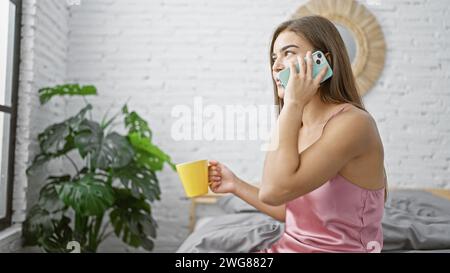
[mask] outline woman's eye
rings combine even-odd
[[[292,54],[295,55],[295,52],[290,51],[286,51],[285,54],[287,57],[290,52]]]
[[[285,56],[289,56],[289,54],[295,55],[296,53],[292,51],[285,51],[284,54]],[[272,56],[272,61],[275,62],[277,58],[276,56]]]

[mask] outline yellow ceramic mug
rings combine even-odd
[[[188,197],[194,197],[202,195],[208,193],[208,160],[200,160],[178,164],[176,166],[177,172],[183,185],[185,192]]]

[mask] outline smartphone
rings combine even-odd
[[[316,51],[312,54],[313,70],[313,78],[315,78],[325,66],[328,67],[327,73],[326,74],[323,78],[321,82],[321,83],[330,78],[333,74],[332,68],[330,66],[324,54],[320,51]],[[279,78],[283,88],[287,88],[286,87],[288,83],[290,72],[290,68],[287,68],[282,70],[279,74]],[[297,71],[299,71],[299,65],[297,62],[296,67]],[[306,58],[305,56],[305,60],[306,62]]]

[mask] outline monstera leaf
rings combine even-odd
[[[166,161],[171,167],[171,168],[175,170],[175,165],[171,161],[170,157],[158,148],[158,147],[151,143],[150,139],[143,137],[138,133],[132,133],[128,135],[129,141],[134,148],[136,152],[136,161],[141,165],[153,170],[161,170],[163,167],[163,165]]]
[[[123,168],[113,170],[113,176],[119,179],[123,185],[127,188],[131,190],[133,197],[138,198],[143,195],[151,201],[160,200],[160,194],[161,192],[159,187],[158,180],[154,172],[145,168],[139,167],[134,164],[130,164]]]
[[[134,111],[130,113],[126,105],[122,109],[122,111],[125,115],[125,125],[129,130],[128,135],[128,139],[137,152],[136,157],[138,163],[150,169],[155,170],[161,170],[165,162],[169,164],[173,170],[175,170],[175,166],[172,162],[169,156],[162,151],[155,145],[152,142],[152,132],[149,127],[147,122],[143,119]]]
[[[72,117],[60,123],[52,125],[46,129],[43,133],[39,134],[38,138],[41,150],[44,154],[51,155],[57,155],[65,153],[74,147],[73,142],[73,135],[70,134],[77,131],[87,112],[92,109],[92,105],[86,105],[79,113]]]
[[[59,213],[57,218],[55,214],[51,214],[35,205],[30,211],[28,219],[24,223],[23,233],[24,237],[24,244],[27,246],[32,246],[38,244],[47,252],[57,253],[58,252],[67,252],[66,247],[67,243],[73,239],[73,232],[70,226],[71,219]]]
[[[79,127],[84,119],[85,119],[86,113],[91,110],[92,110],[92,106],[91,104],[87,104],[84,108],[81,109],[79,113],[72,117],[67,120],[67,123],[71,129],[71,130],[75,132],[79,130]]]
[[[94,168],[106,169],[113,168],[120,168],[126,166],[131,161],[134,156],[134,152],[133,149],[125,137],[115,132],[111,133],[104,137],[104,132],[99,123],[88,120],[84,120],[79,127],[79,132],[75,137],[75,145],[78,147],[80,154],[83,158],[90,154],[91,156],[91,163]]]
[[[93,174],[87,174],[79,180],[61,184],[55,185],[55,188],[60,198],[64,203],[66,205],[72,208],[77,212],[85,216],[98,215],[102,213],[114,203],[114,194],[112,188],[107,184],[94,178]]]
[[[102,144],[104,132],[98,123],[93,121],[87,120],[83,120],[81,124],[80,123],[80,128],[79,132],[75,137],[75,144],[83,158],[87,156],[88,153],[94,153],[98,152],[99,148]]]
[[[55,224],[61,220],[63,216],[62,212],[52,213],[44,209],[38,205],[34,205],[29,211],[23,225],[23,233],[25,241],[25,245],[34,245],[38,243],[41,238],[50,236],[54,233],[55,229]]]
[[[125,189],[116,189],[116,199],[113,210],[110,214],[111,223],[113,224],[115,234],[123,240],[123,242],[135,247],[141,246],[148,250],[152,250],[154,246],[153,239],[151,238],[156,238],[156,233],[157,223],[151,216],[151,210],[149,204],[142,198],[135,198],[129,190]]]
[[[56,185],[63,183],[70,182],[71,177],[68,175],[64,175],[66,176],[62,176],[56,177],[52,176],[47,179],[48,183],[41,189],[39,197],[38,205],[43,209],[51,213],[59,211],[64,210],[66,206],[61,200],[56,190]]]
[[[73,148],[73,142],[71,138],[69,138],[70,134],[70,128],[66,122],[55,124],[47,128],[43,133],[39,134],[38,138],[40,145],[41,149],[45,154],[50,155],[55,155],[60,153],[64,153],[72,148]]]
[[[130,113],[128,110],[127,104],[122,108],[122,112],[125,116],[124,123],[125,121],[125,127],[129,129],[129,134],[133,133],[137,133],[138,134],[142,137],[147,138],[151,141],[152,137],[152,132],[146,121],[140,117],[137,113],[133,111]]]
[[[54,158],[65,154],[75,148],[74,139],[74,134],[78,131],[79,127],[87,112],[92,109],[92,105],[89,104],[74,116],[62,122],[50,126],[38,135],[38,140],[41,151],[42,152],[35,157],[31,166],[27,170],[28,173],[36,169],[43,164]]]
[[[84,96],[89,95],[96,95],[97,91],[95,87],[91,85],[81,87],[79,84],[69,84],[65,85],[58,85],[54,87],[51,87],[43,88],[38,91],[41,104],[44,104],[49,101],[52,97],[57,96],[69,95],[71,96],[80,95]]]
[[[53,232],[50,236],[39,239],[41,245],[46,252],[57,253],[61,253],[68,252],[67,248],[67,244],[72,240],[73,236],[73,232],[70,226],[71,219],[67,216],[63,216],[60,221],[53,221]]]

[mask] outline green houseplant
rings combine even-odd
[[[99,122],[92,119],[92,105],[88,103],[84,96],[98,94],[95,86],[82,86],[71,84],[39,89],[40,104],[44,104],[55,96],[77,95],[83,97],[86,104],[77,114],[59,123],[51,125],[37,136],[40,150],[27,170],[29,175],[38,170],[44,168],[44,164],[56,158],[62,158],[72,165],[71,172],[63,175],[49,175],[45,184],[40,192],[38,202],[29,210],[24,226],[25,245],[39,246],[48,252],[68,252],[67,245],[74,241],[78,243],[82,252],[96,252],[99,245],[105,238],[113,233],[129,245],[135,247],[141,246],[147,250],[153,250],[157,224],[152,216],[151,203],[160,199],[160,188],[156,173],[161,170],[166,162],[174,171],[175,167],[169,156],[152,143],[152,132],[147,122],[134,111],[129,112],[126,103],[119,113],[110,118],[105,117]],[[125,134],[112,131],[111,125],[121,115],[123,119]],[[113,232],[107,230],[112,227]]]

